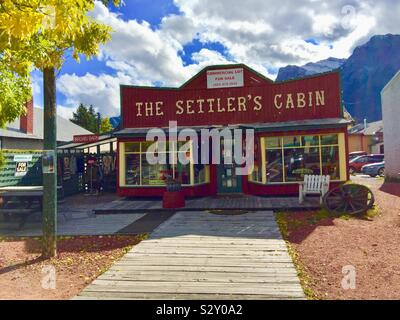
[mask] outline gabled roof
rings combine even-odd
[[[43,109],[39,108],[34,108],[33,123],[33,134],[27,134],[20,130],[20,120],[18,119],[13,122],[9,124],[3,129],[0,128],[0,137],[5,137],[26,139],[30,139],[43,140]],[[78,135],[91,134],[91,132],[79,126],[64,118],[57,116],[57,141],[62,142],[67,142],[72,140],[74,135]]]
[[[370,123],[367,124],[367,128],[364,130],[364,134],[367,135],[374,135],[379,132],[383,132],[383,121],[381,120],[379,121],[378,121]]]
[[[182,84],[180,88],[184,88],[194,80],[208,71],[222,69],[242,68],[245,69],[251,73],[269,83],[273,83],[275,82],[265,76],[246,65],[244,64],[225,64],[223,65],[214,65],[208,66],[199,71],[198,73],[184,83]]]
[[[120,88],[128,87],[129,88],[155,89],[164,90],[180,90],[185,88],[189,86],[199,78],[207,73],[207,71],[222,69],[242,68],[246,70],[250,73],[254,75],[254,77],[261,79],[267,83],[273,84],[274,81],[265,76],[244,64],[224,64],[222,65],[211,65],[206,67],[202,69],[189,79],[180,86],[178,87],[163,86],[161,87],[148,86],[134,85],[120,84]]]
[[[383,132],[383,122],[382,120],[374,122],[368,123],[367,124],[367,128],[364,127],[364,124],[358,124],[350,128],[348,131],[349,134],[357,134],[370,135],[374,135],[379,132]]]

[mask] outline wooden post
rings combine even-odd
[[[44,137],[44,150],[54,151],[54,171],[51,173],[43,173],[43,220],[42,224],[43,234],[43,242],[42,255],[46,258],[50,258],[56,256],[57,252],[57,151],[56,110],[56,85],[55,72],[54,68],[47,68],[43,70],[44,82]]]

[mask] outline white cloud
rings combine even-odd
[[[75,110],[74,108],[68,107],[61,105],[57,105],[57,113],[59,116],[68,120],[72,118],[73,113]]]
[[[126,76],[115,77],[104,74],[98,76],[88,73],[85,76],[81,76],[66,74],[61,76],[57,81],[57,86],[60,92],[66,96],[66,105],[76,107],[81,103],[94,106],[101,114],[111,116],[119,115],[119,87],[120,83],[129,82],[130,78]]]
[[[348,58],[355,46],[367,41],[373,34],[400,33],[400,25],[397,20],[400,14],[400,2],[396,0],[375,1],[371,0],[280,0],[279,4],[271,0],[245,0],[232,2],[231,0],[173,0],[181,15],[169,15],[163,18],[159,26],[154,28],[147,23],[134,20],[123,20],[118,14],[111,12],[100,2],[96,2],[95,10],[90,15],[111,26],[114,30],[112,40],[101,48],[101,53],[98,58],[114,71],[113,75],[102,74],[98,76],[89,73],[83,76],[72,74],[61,76],[58,82],[58,89],[67,97],[65,107],[76,106],[80,102],[93,105],[106,115],[115,115],[119,113],[119,84],[152,85],[161,83],[166,86],[179,86],[205,66],[214,64],[237,63],[244,63],[274,80],[275,74],[269,74],[267,70],[275,70],[288,64],[302,64],[331,57]],[[211,42],[220,42],[226,49],[225,54],[204,48],[192,54],[193,64],[185,65],[179,54],[194,38],[204,43]],[[306,38],[318,41],[318,45],[306,42]]]

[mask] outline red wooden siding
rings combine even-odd
[[[123,86],[121,90],[123,123],[124,128],[168,127],[169,121],[177,120],[179,126],[220,125],[277,122],[341,117],[340,85],[338,73],[331,73],[310,78],[280,83],[270,83],[255,73],[251,73],[245,68],[245,86],[238,88],[206,89],[206,71],[196,77],[185,86],[179,89],[149,88],[131,87]],[[136,103],[147,103],[152,102],[155,109],[155,102],[162,102],[161,110],[164,114],[159,116],[155,115],[146,117],[142,106],[142,116],[137,116],[137,108]],[[292,94],[296,106],[297,104],[297,93],[304,93],[307,104],[304,108],[285,109],[286,94]],[[197,111],[193,114],[177,114],[176,101],[184,101],[184,106],[187,100],[194,100],[192,110]],[[325,91],[325,106],[316,106],[315,96],[315,91]],[[237,101],[240,96],[246,98],[246,111],[238,111]],[[274,99],[277,94],[282,94],[283,107],[279,110],[274,106]],[[231,112],[227,111],[228,98],[234,98],[233,105],[237,111]],[[197,113],[198,107],[196,101],[200,99],[205,100],[203,107],[204,113]],[[308,106],[308,92],[314,92],[314,100],[312,108]],[[214,106],[214,112],[208,113],[209,105],[206,99],[215,99]],[[253,108],[258,105],[254,102],[254,97],[260,97],[258,101],[262,104],[262,109],[258,111]],[[225,112],[216,112],[218,99],[220,99],[221,107],[225,108]]]

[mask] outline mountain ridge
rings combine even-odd
[[[366,119],[370,122],[382,119],[381,99],[380,95],[381,91],[390,80],[400,69],[400,35],[387,34],[385,35],[375,35],[367,42],[355,48],[351,56],[347,59],[342,59],[330,58],[301,66],[287,66],[280,69],[276,81],[284,81],[331,71],[339,69],[341,77],[343,92],[343,101],[346,108],[356,121],[360,122]],[[341,65],[335,67],[325,63],[328,61],[334,61]],[[315,68],[320,67],[321,73]],[[314,69],[310,68],[310,64]]]

